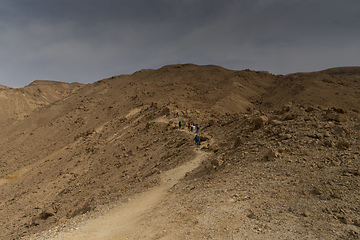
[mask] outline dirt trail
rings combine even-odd
[[[65,229],[61,231],[54,231],[50,230],[48,234],[44,232],[43,238],[37,235],[36,239],[60,239],[64,240],[71,239],[83,240],[94,239],[105,239],[109,240],[114,239],[136,239],[138,235],[146,236],[153,235],[152,229],[157,229],[150,226],[153,224],[146,219],[147,214],[152,212],[157,205],[161,203],[161,201],[165,199],[169,189],[172,187],[189,172],[190,172],[200,165],[207,158],[209,153],[202,151],[194,146],[194,158],[184,164],[166,172],[160,173],[160,184],[152,188],[145,192],[136,195],[127,202],[113,209],[109,212],[91,219],[76,224],[71,230]],[[154,120],[156,122],[170,123],[166,116],[161,116]],[[140,111],[135,109],[126,116],[128,117],[133,116]],[[192,135],[194,134],[186,129],[180,130]],[[111,138],[118,138],[122,136],[114,136]],[[99,133],[103,128],[98,128]],[[211,142],[214,139],[209,138]],[[110,142],[114,139],[108,139]],[[148,226],[146,229],[144,226]]]
[[[166,197],[167,191],[189,172],[195,169],[203,161],[208,157],[208,153],[204,152],[199,149],[194,149],[195,157],[190,161],[178,167],[163,173],[161,173],[160,178],[161,180],[160,185],[138,195],[124,204],[110,212],[94,219],[89,220],[74,230],[69,232],[63,232],[50,239],[75,239],[80,240],[99,239],[103,240],[120,239],[131,239],[138,234],[149,235],[140,227],[146,224],[149,224],[144,218],[150,211]]]

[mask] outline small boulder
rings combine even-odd
[[[271,119],[270,121],[269,119],[269,124],[275,126],[283,124],[282,123],[282,121],[275,119]]]
[[[358,227],[360,227],[360,219],[358,219],[354,221],[354,225]]]
[[[347,120],[346,116],[342,114],[339,114],[331,112],[332,113],[327,113],[325,116],[327,120],[339,122],[346,122]]]
[[[344,141],[339,141],[336,145],[336,147],[340,150],[345,150],[349,148],[350,147],[350,143],[348,141],[342,140]]]
[[[265,155],[264,154],[264,159],[268,161],[274,161],[275,159],[280,157],[280,153],[277,151],[273,149],[269,149]]]
[[[327,147],[331,147],[335,145],[334,144],[331,140],[327,139],[328,140],[323,141],[323,145]]]
[[[214,159],[210,161],[212,162],[211,163],[213,168],[217,168],[223,165],[224,163],[224,161],[220,159]]]
[[[285,106],[277,113],[282,114],[289,112],[291,110],[292,104],[289,104]]]
[[[292,137],[292,135],[290,134],[279,134],[280,141],[281,140],[285,140],[293,138]]]
[[[303,213],[303,214],[304,217],[308,217],[312,214],[308,211],[306,209]]]
[[[170,113],[170,108],[168,107],[164,107],[161,112],[161,115],[169,115]]]
[[[266,124],[267,124],[269,120],[268,119],[266,116],[262,116],[258,117],[254,119],[253,118],[254,130],[257,130],[261,128]]]
[[[347,112],[343,109],[341,108],[332,107],[331,109],[337,113],[343,114]]]
[[[235,139],[234,146],[232,147],[236,148],[240,146],[243,142],[241,138],[239,137],[238,137]]]

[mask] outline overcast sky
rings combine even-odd
[[[236,70],[250,69],[255,70],[265,70],[275,74],[284,74],[296,72],[315,71],[338,66],[360,66],[360,0],[354,0],[124,0],[1,0],[0,7],[0,84],[12,87],[22,87],[37,79],[89,83],[115,75],[129,74],[142,69],[161,67],[165,65],[178,63],[213,64]]]

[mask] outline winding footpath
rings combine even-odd
[[[166,197],[168,190],[172,187],[189,172],[190,172],[199,166],[201,162],[202,162],[208,158],[208,153],[194,147],[195,157],[191,160],[180,166],[166,172],[161,173],[160,178],[161,180],[159,185],[147,191],[137,195],[126,203],[103,215],[86,221],[77,226],[75,229],[68,232],[59,232],[55,236],[43,238],[45,239],[64,240],[76,239],[79,240],[96,240],[94,239],[103,240],[134,239],[134,234],[139,231],[139,228],[146,223],[145,216]],[[155,121],[163,122],[168,120],[162,117]]]

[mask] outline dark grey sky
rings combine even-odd
[[[0,84],[13,87],[22,87],[37,79],[89,83],[114,75],[127,74],[146,68],[158,68],[165,65],[179,63],[213,64],[236,70],[249,68],[255,70],[264,70],[277,74],[284,74],[302,71],[311,71],[340,66],[360,66],[360,0],[188,0],[1,0],[0,9]]]

